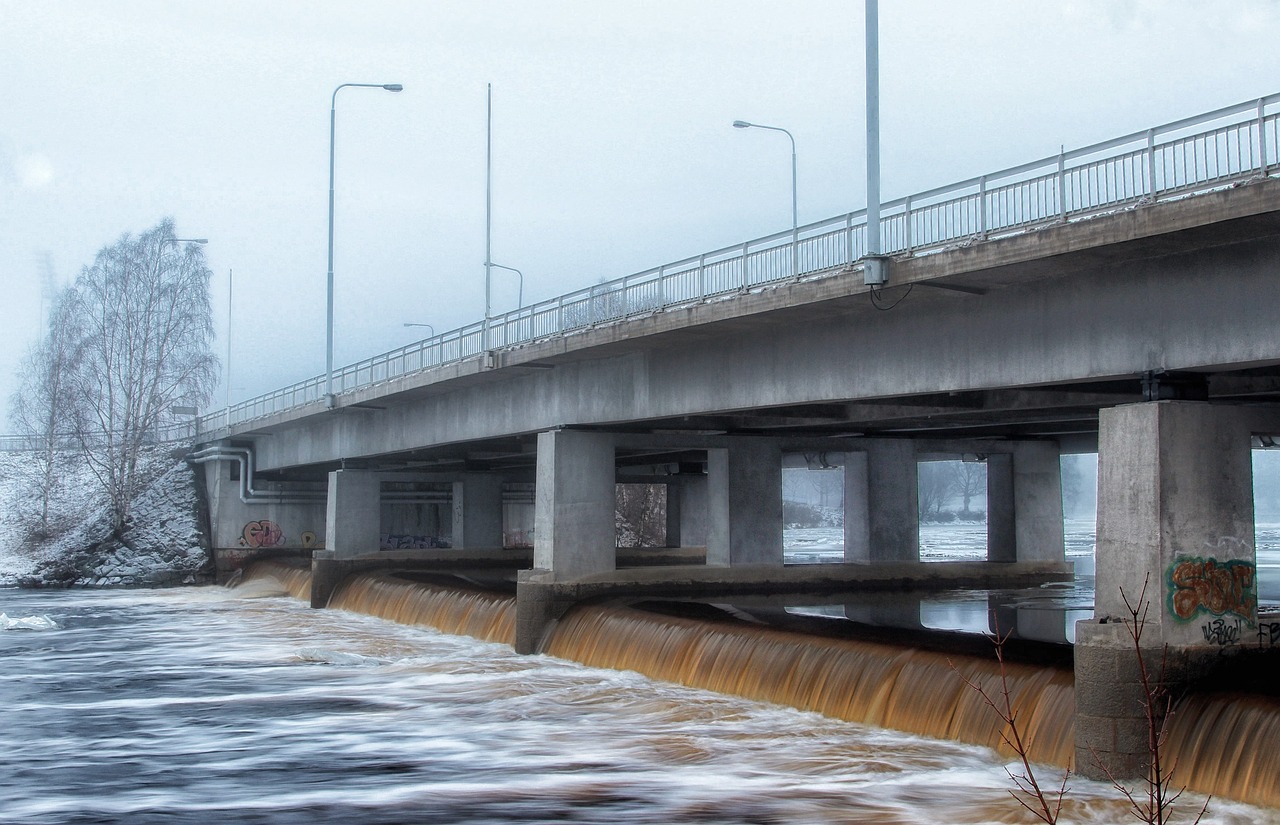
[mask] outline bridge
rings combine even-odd
[[[1153,608],[1143,643],[1177,650],[1181,677],[1189,678],[1220,652],[1212,626],[1258,627],[1250,450],[1280,434],[1280,308],[1273,298],[1280,266],[1279,96],[1271,96],[886,203],[878,229],[887,258],[887,285],[865,284],[866,213],[856,212],[647,270],[455,330],[338,370],[328,398],[323,375],[200,418],[194,460],[205,465],[215,545],[227,565],[259,552],[302,549],[313,556],[313,604],[323,607],[337,578],[363,566],[519,568],[517,649],[534,652],[546,627],[577,599],[614,595],[762,593],[790,589],[837,592],[915,585],[977,585],[1070,576],[1064,555],[1059,457],[1074,450],[1100,453],[1096,617],[1077,628],[1078,766],[1098,755],[1123,775],[1146,754],[1134,682],[1125,676],[1124,600],[1146,589]],[[917,462],[950,457],[987,463],[989,563],[949,567],[919,564]],[[781,469],[796,465],[844,468],[845,564],[803,571],[782,563]],[[666,487],[666,545],[638,570],[617,549],[614,509],[618,481]],[[447,535],[449,548],[387,549],[387,545],[428,545]],[[532,533],[532,554],[514,547]]]

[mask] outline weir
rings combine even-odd
[[[817,712],[832,718],[987,746],[1008,760],[1015,757],[1001,739],[1002,723],[964,679],[983,685],[989,692],[1000,690],[1000,668],[992,656],[958,648],[953,639],[932,646],[952,648],[951,652],[802,633],[741,620],[722,610],[707,608],[699,618],[616,604],[581,604],[571,609],[549,634],[545,653],[599,667],[634,670],[653,678]],[[1280,758],[1273,744],[1280,731],[1280,698],[1203,690],[1184,694],[1174,707],[1166,754],[1176,767],[1174,785],[1265,806],[1280,807],[1280,789],[1274,781]],[[515,640],[515,602],[511,595],[472,587],[415,581],[408,577],[365,573],[350,577],[335,592],[331,606],[507,644]],[[1068,664],[1008,662],[1004,674],[1034,760],[1063,767],[1074,764],[1076,749],[1075,718],[1078,681]],[[268,581],[271,587],[297,592],[307,570],[280,562],[259,562],[247,569],[242,586]]]

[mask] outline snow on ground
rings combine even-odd
[[[57,472],[58,483],[51,500],[51,522],[56,536],[44,541],[32,540],[30,526],[36,522],[41,502],[35,485],[39,470],[29,453],[0,453],[0,587],[18,584],[60,586],[172,584],[198,580],[208,561],[198,531],[197,500],[192,470],[168,448],[156,447],[142,457],[143,474],[153,480],[134,503],[130,525],[122,542],[111,538],[106,493],[83,458],[70,452],[59,457]]]

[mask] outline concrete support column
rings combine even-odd
[[[1020,562],[1034,562],[1038,561],[1063,562],[1065,558],[1064,523],[1061,482],[1060,448],[1055,442],[1045,441],[1015,443],[1013,454],[1013,484],[1016,560]]]
[[[535,504],[534,568],[550,571],[556,581],[616,569],[616,508],[614,442],[610,434],[570,430],[553,430],[538,435]]]
[[[329,473],[326,513],[326,548],[334,559],[344,559],[377,552],[379,548],[381,520],[380,503],[380,475],[370,471],[338,470]]]
[[[676,489],[679,496],[679,524],[680,546],[687,547],[705,547],[707,543],[708,505],[708,480],[706,475],[690,475],[682,476],[681,482]]]
[[[708,450],[708,482],[707,565],[783,564],[781,488],[782,456],[780,445],[770,440],[745,439],[729,447]]]
[[[919,561],[919,526],[918,477],[914,446],[910,440],[867,440],[861,443],[863,452],[847,453],[845,468],[845,558],[846,562]]]
[[[1203,402],[1153,401],[1100,411],[1097,559],[1095,619],[1077,623],[1076,666],[1077,723],[1076,728],[1077,769],[1088,776],[1101,777],[1103,764],[1118,777],[1142,775],[1148,758],[1147,735],[1138,676],[1138,652],[1131,636],[1125,597],[1137,608],[1145,585],[1146,619],[1142,626],[1142,657],[1157,676],[1166,644],[1169,654],[1163,681],[1174,689],[1219,658],[1221,652],[1246,640],[1257,624],[1250,433],[1239,410]]]
[[[1011,454],[990,454],[987,459],[988,507],[988,561],[999,562],[1065,561],[1065,551],[1061,481],[1060,450],[1055,442],[1022,442],[1014,444]]]
[[[1013,562],[1018,560],[1017,534],[1015,525],[1014,458],[1012,454],[1001,453],[987,455],[987,522],[988,562]]]
[[[454,548],[501,548],[503,544],[503,523],[502,478],[496,475],[475,473],[466,475],[452,484],[452,544]]]

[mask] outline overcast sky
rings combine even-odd
[[[809,222],[864,207],[863,6],[847,0],[420,2],[236,2],[0,0],[0,397],[7,407],[19,359],[41,330],[41,276],[48,261],[59,283],[68,284],[101,247],[172,216],[182,237],[207,237],[220,357],[226,357],[229,272],[234,271],[231,398],[238,400],[323,372],[329,96],[340,82],[403,83],[403,93],[347,88],[338,97],[335,360],[344,364],[422,337],[404,322],[430,323],[443,332],[484,316],[485,86],[493,83],[493,259],[524,271],[526,303],[790,227],[789,143],[778,133],[730,128],[735,118],[786,127],[799,144],[799,221]],[[891,199],[1280,90],[1280,4],[1273,0],[881,0],[880,21],[883,196]],[[516,276],[495,270],[494,312],[516,307]]]

